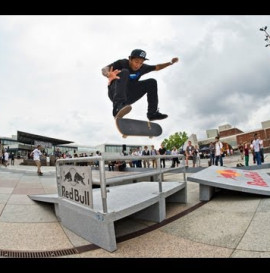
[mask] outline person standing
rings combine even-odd
[[[161,144],[161,147],[159,149],[159,155],[165,155],[166,153],[166,147],[165,149],[164,144]],[[160,159],[161,169],[162,167],[165,168],[165,158],[162,158]]]
[[[213,142],[211,142],[209,146],[210,154],[210,165],[214,165],[215,163],[215,146]]]
[[[192,159],[193,165],[193,167],[195,167],[196,159],[195,149],[190,140],[188,141],[188,145],[187,145],[185,153],[186,157],[186,167],[188,167],[188,160],[191,159]]]
[[[5,150],[4,155],[4,165],[7,167],[9,164],[9,152],[8,154],[7,150]]]
[[[177,149],[175,145],[171,151],[171,155],[174,155],[178,157],[173,157],[172,159],[172,163],[171,168],[174,168],[176,166],[178,167],[179,162],[178,155],[179,154]]]
[[[196,157],[195,163],[197,167],[200,167],[200,154],[198,145],[195,145],[194,148],[195,148],[195,152],[194,153]]]
[[[255,157],[257,164],[257,165],[261,165],[261,160],[260,145],[260,140],[258,138],[257,133],[254,134],[254,139],[252,143],[253,144],[253,148],[255,153]]]
[[[11,159],[11,165],[14,165],[15,157],[13,152],[12,152],[10,157]]]
[[[222,157],[223,151],[222,153],[223,146],[222,142],[219,140],[219,136],[216,136],[215,141],[216,139],[215,144],[215,165],[218,166],[218,162],[220,162],[220,166],[223,166],[223,161]]]
[[[150,153],[147,146],[144,146],[144,150],[142,151],[142,155],[145,156],[149,156],[150,154]],[[143,165],[145,169],[147,165],[147,169],[148,168],[150,167],[150,163],[149,160],[143,160]]]
[[[260,151],[261,159],[261,163],[264,163],[264,153],[263,140],[259,137],[258,137],[260,144]]]
[[[154,145],[151,145],[150,155],[153,155],[154,156],[158,154],[156,149],[155,149]],[[157,160],[156,159],[152,159],[152,164],[153,168],[157,168]]]
[[[248,144],[246,141],[244,144],[244,154],[245,162],[245,166],[249,166],[249,149]]]
[[[40,150],[41,150],[41,145],[37,145],[37,148],[32,151],[30,155],[33,156],[33,160],[34,160],[37,167],[37,172],[39,176],[43,175],[43,173],[41,171],[41,165],[40,156],[42,156],[42,154]]]
[[[142,149],[140,145],[138,148],[137,146],[137,150],[138,156],[142,156]],[[142,160],[138,160],[137,165],[137,167],[142,168]]]

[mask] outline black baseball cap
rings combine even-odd
[[[143,50],[139,49],[135,49],[130,53],[132,54],[128,57],[136,57],[141,58],[145,60],[150,60],[146,58],[146,52]]]

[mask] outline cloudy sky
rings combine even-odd
[[[206,137],[205,129],[215,129],[220,125],[228,123],[244,131],[261,128],[261,122],[270,119],[270,47],[266,47],[265,35],[259,28],[270,25],[270,16],[219,15],[139,16],[92,16],[47,16],[0,16],[0,106],[1,112],[0,135],[10,137],[20,131],[68,140],[81,144],[93,146],[105,143],[128,144],[154,144],[159,146],[162,140],[177,132],[185,131],[188,135],[196,133],[198,140]],[[119,59],[127,58],[134,48],[141,48],[145,50],[149,59],[146,63],[153,65],[170,61],[174,57],[179,57],[179,62],[165,69],[145,75],[141,79],[154,78],[158,81],[159,103],[160,112],[168,114],[168,118],[159,122],[163,129],[162,136],[153,139],[138,137],[123,139],[116,128],[112,112],[112,104],[107,95],[107,79],[100,74],[103,67]],[[146,119],[147,100],[146,96],[133,105],[133,109],[128,118]]]

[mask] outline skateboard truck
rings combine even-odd
[[[151,130],[151,123],[149,119],[147,123],[149,130]]]

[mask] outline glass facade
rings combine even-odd
[[[123,150],[124,146],[124,145],[120,145],[114,144],[116,145],[110,144],[106,144],[104,145],[105,147],[104,151],[107,153],[114,153],[121,154]],[[129,154],[132,150],[133,149],[139,147],[143,147],[140,145],[125,145],[126,148],[125,152]]]
[[[20,143],[16,140],[11,138],[4,137],[0,137],[1,144],[3,149],[7,149],[9,153],[14,153],[15,157],[19,157],[18,158],[22,157],[26,159],[27,159],[29,154],[35,147],[35,145]],[[59,145],[54,147],[54,146],[44,148],[43,152],[49,155],[53,155],[56,148],[59,148],[61,152],[65,153],[67,152],[72,155],[73,155],[75,150],[77,153],[78,147],[76,146],[69,146]]]

